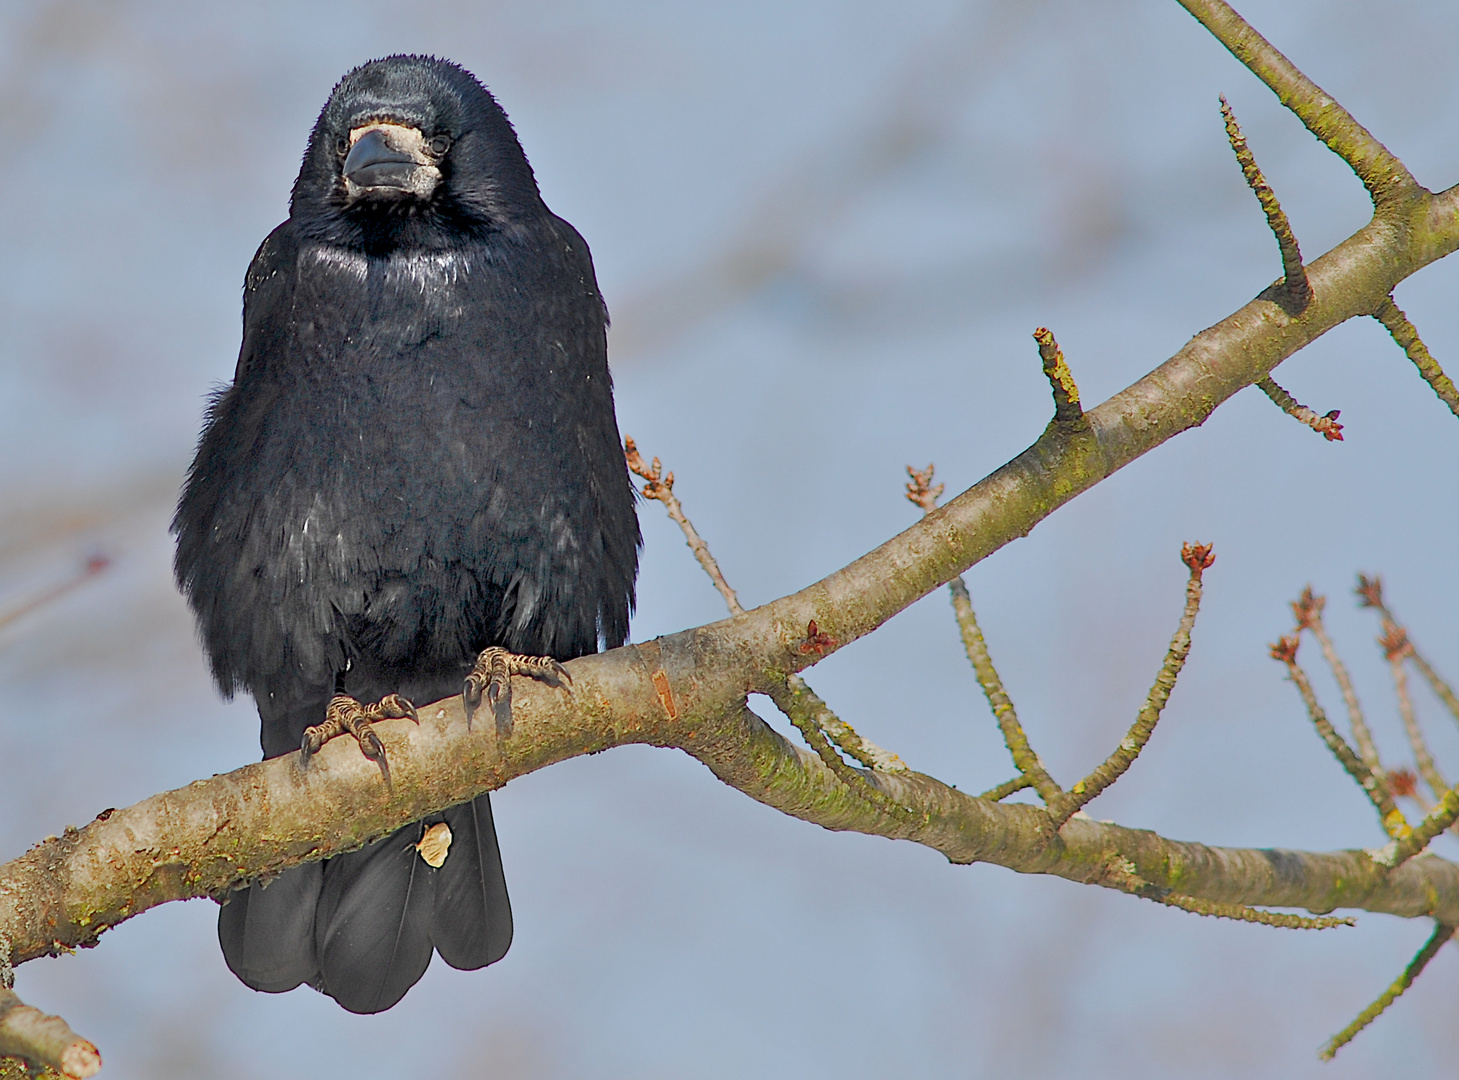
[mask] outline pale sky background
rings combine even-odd
[[[1216,95],[1226,93],[1311,259],[1363,224],[1367,200],[1357,180],[1172,0],[659,3],[618,0],[196,4],[155,0],[13,0],[0,9],[0,407],[0,610],[71,573],[93,551],[115,558],[111,571],[0,634],[0,860],[70,823],[258,757],[254,709],[216,694],[171,577],[167,522],[210,388],[232,376],[243,272],[261,238],[280,220],[312,120],[345,69],[391,51],[434,51],[478,73],[513,118],[550,205],[588,238],[613,315],[612,350],[621,427],[678,474],[678,493],[746,604],[765,602],[820,578],[912,522],[902,466],[935,461],[952,491],[971,484],[1033,441],[1051,412],[1030,331],[1052,326],[1090,403],[1117,392],[1278,276],[1277,249],[1224,141]],[[1363,914],[1356,929],[1300,933],[1198,918],[1120,895],[988,866],[956,867],[916,845],[825,832],[745,799],[682,753],[628,747],[512,781],[494,800],[517,926],[512,952],[485,972],[433,969],[391,1013],[356,1018],[310,990],[255,995],[224,968],[210,900],[160,907],[105,935],[97,949],[20,968],[17,990],[101,1045],[108,1080],[320,1076],[675,1080],[834,1077],[1449,1077],[1459,1065],[1459,951],[1448,947],[1409,994],[1329,1067],[1314,1052],[1394,978],[1430,932],[1427,924]],[[1457,425],[1375,321],[1344,325],[1280,368],[1276,378],[1318,412],[1340,407],[1347,441],[1329,445],[1249,390],[967,575],[991,647],[1038,750],[1067,784],[1109,752],[1142,702],[1181,610],[1183,539],[1217,545],[1192,659],[1149,749],[1092,814],[1206,843],[1329,849],[1380,843],[1372,811],[1321,746],[1266,646],[1290,625],[1286,604],[1307,581],[1330,596],[1330,620],[1389,759],[1406,759],[1373,617],[1352,606],[1353,573],[1378,571],[1421,648],[1459,679]],[[1242,12],[1437,190],[1459,181],[1459,7],[1448,0],[1247,0]],[[808,674],[843,717],[921,770],[977,791],[1012,774],[939,592]],[[648,503],[636,641],[719,617],[721,602],[658,507]],[[1400,285],[1398,298],[1449,370],[1459,369],[1459,262],[1450,260]],[[1459,772],[1459,733],[1422,691],[1417,704],[1450,775]]]

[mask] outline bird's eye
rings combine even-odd
[[[335,145],[336,152],[340,155],[346,155],[350,149],[350,140],[346,137],[342,135],[336,138]]]
[[[444,134],[439,134],[432,138],[429,143],[429,148],[432,154],[438,157],[444,155],[451,145],[451,141],[450,137]]]

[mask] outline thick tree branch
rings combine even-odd
[[[393,762],[391,787],[355,747],[331,742],[302,771],[297,754],[261,762],[159,795],[38,845],[0,869],[0,929],[10,937],[16,963],[96,940],[104,929],[161,902],[224,892],[244,880],[356,846],[395,827],[554,762],[628,743],[683,747],[724,781],[763,803],[832,830],[852,830],[923,843],[957,863],[985,862],[1128,891],[1121,866],[1156,888],[1219,903],[1295,907],[1323,913],[1342,906],[1459,923],[1459,866],[1424,854],[1389,872],[1363,850],[1322,853],[1221,848],[1166,839],[1154,833],[1076,817],[1051,836],[1043,808],[981,800],[914,771],[863,775],[910,814],[882,814],[844,784],[813,753],[795,747],[743,706],[709,710],[696,703],[694,659],[669,638],[573,661],[574,694],[525,683],[515,699],[515,731],[504,741],[486,726],[468,732],[458,698],[421,709],[421,724],[389,720],[376,725]],[[689,706],[670,720],[652,681],[660,671]]]
[[[524,684],[515,697],[515,728],[506,740],[489,730],[468,731],[457,698],[421,709],[421,724],[390,720],[377,725],[393,763],[390,786],[352,744],[330,743],[304,769],[295,753],[158,795],[44,842],[0,868],[0,938],[10,941],[15,962],[94,942],[106,928],[166,900],[221,894],[241,882],[358,846],[409,822],[558,761],[632,742],[684,749],[721,779],[767,805],[824,827],[918,841],[959,864],[980,861],[1127,891],[1136,879],[1164,898],[1216,913],[1260,904],[1316,911],[1357,908],[1459,925],[1459,867],[1428,853],[1411,854],[1459,813],[1459,795],[1451,790],[1423,825],[1378,856],[1362,850],[1322,853],[1216,848],[1075,817],[1054,833],[1044,809],[975,798],[919,773],[858,770],[859,784],[850,787],[817,755],[797,749],[748,710],[745,696],[785,686],[787,677],[875,629],[895,614],[1033,527],[1069,500],[1175,435],[1200,424],[1223,402],[1346,319],[1378,313],[1399,281],[1459,247],[1459,188],[1430,195],[1384,147],[1219,0],[1180,0],[1320,138],[1350,163],[1375,197],[1375,215],[1364,228],[1306,267],[1313,302],[1294,315],[1265,293],[1205,331],[1144,378],[1072,423],[1052,423],[1028,450],[943,507],[860,559],[802,591],[726,620],[572,663],[572,692]],[[864,784],[904,811],[891,814],[856,790]]]
[[[740,748],[706,734],[735,724],[746,692],[765,690],[824,654],[800,650],[812,619],[838,648],[865,635],[902,609],[1030,529],[1060,506],[1167,439],[1203,422],[1217,406],[1336,324],[1373,311],[1401,279],[1459,247],[1458,192],[1430,196],[1397,227],[1383,214],[1307,267],[1315,301],[1297,318],[1261,297],[1197,336],[1162,366],[1086,414],[1089,427],[1067,432],[1052,424],[1028,451],[872,552],[799,593],[720,622],[572,664],[576,688],[570,708],[563,692],[524,686],[516,707],[523,715],[545,706],[546,731],[529,724],[504,747],[482,735],[457,741],[453,754],[409,752],[407,744],[439,740],[433,712],[423,715],[422,729],[395,736],[392,789],[379,790],[379,771],[346,746],[327,747],[303,774],[291,756],[147,800],[117,818],[45,843],[0,869],[0,932],[12,937],[18,962],[63,946],[91,943],[104,928],[162,901],[219,892],[240,880],[357,845],[537,767],[629,741],[682,746],[750,795],[823,825],[919,839],[959,861],[986,859],[1025,870],[1101,877],[1082,856],[1071,856],[1070,830],[1097,829],[1078,850],[1115,848],[1160,853],[1140,876],[1158,883],[1172,875],[1157,868],[1171,840],[1072,820],[1065,830],[1063,856],[1029,847],[1036,829],[1025,807],[990,807],[936,785],[911,800],[912,773],[874,777],[902,805],[926,804],[927,825],[886,832],[880,814],[825,772],[824,778],[797,757],[771,753],[762,736]],[[1182,883],[1180,892],[1246,904],[1345,905],[1459,922],[1459,880],[1451,864],[1423,857],[1386,880],[1371,876],[1362,853],[1272,856],[1176,845],[1176,864],[1202,867],[1199,884]],[[651,675],[664,671],[680,718],[669,726]]]

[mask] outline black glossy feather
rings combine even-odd
[[[485,794],[470,802],[448,809],[442,816],[453,835],[449,858],[436,873],[432,936],[436,949],[450,966],[469,970],[491,964],[506,954],[512,940],[513,926],[489,798]],[[481,898],[485,897],[486,920],[475,917]]]
[[[175,519],[177,577],[195,612],[215,677],[226,694],[245,688],[258,702],[265,757],[293,751],[338,685],[363,702],[397,691],[421,705],[457,692],[477,652],[490,645],[564,660],[623,642],[633,599],[640,536],[614,415],[606,352],[606,314],[585,242],[547,209],[505,114],[469,72],[426,57],[393,57],[357,68],[338,84],[312,133],[286,221],[264,241],[246,275],[243,340],[234,381],[213,399]],[[483,797],[445,812],[455,840],[444,867],[434,871],[413,851],[421,824],[364,849],[236,895],[220,917],[220,938],[231,969],[254,988],[274,991],[299,975],[358,1012],[389,1007],[420,976],[435,946],[453,966],[477,968],[505,954],[512,922],[488,800]],[[341,176],[340,140],[376,121],[450,138],[429,198],[355,199]],[[312,939],[300,929],[317,901]]]

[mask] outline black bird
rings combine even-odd
[[[469,71],[432,57],[394,56],[355,68],[338,83],[314,127],[292,195],[289,218],[264,240],[245,277],[242,346],[233,382],[214,396],[174,520],[177,579],[196,615],[215,679],[225,694],[247,689],[257,702],[265,758],[302,748],[305,757],[346,730],[387,771],[385,755],[369,723],[460,691],[471,710],[486,696],[503,734],[509,732],[511,674],[562,682],[561,661],[624,643],[641,540],[616,424],[606,353],[606,314],[586,244],[572,226],[548,211],[507,115]],[[488,797],[485,793],[355,851],[234,891],[219,913],[219,938],[229,968],[254,989],[278,993],[307,982],[355,1013],[389,1009],[422,976],[435,951],[456,968],[479,968],[505,955],[513,927]]]

